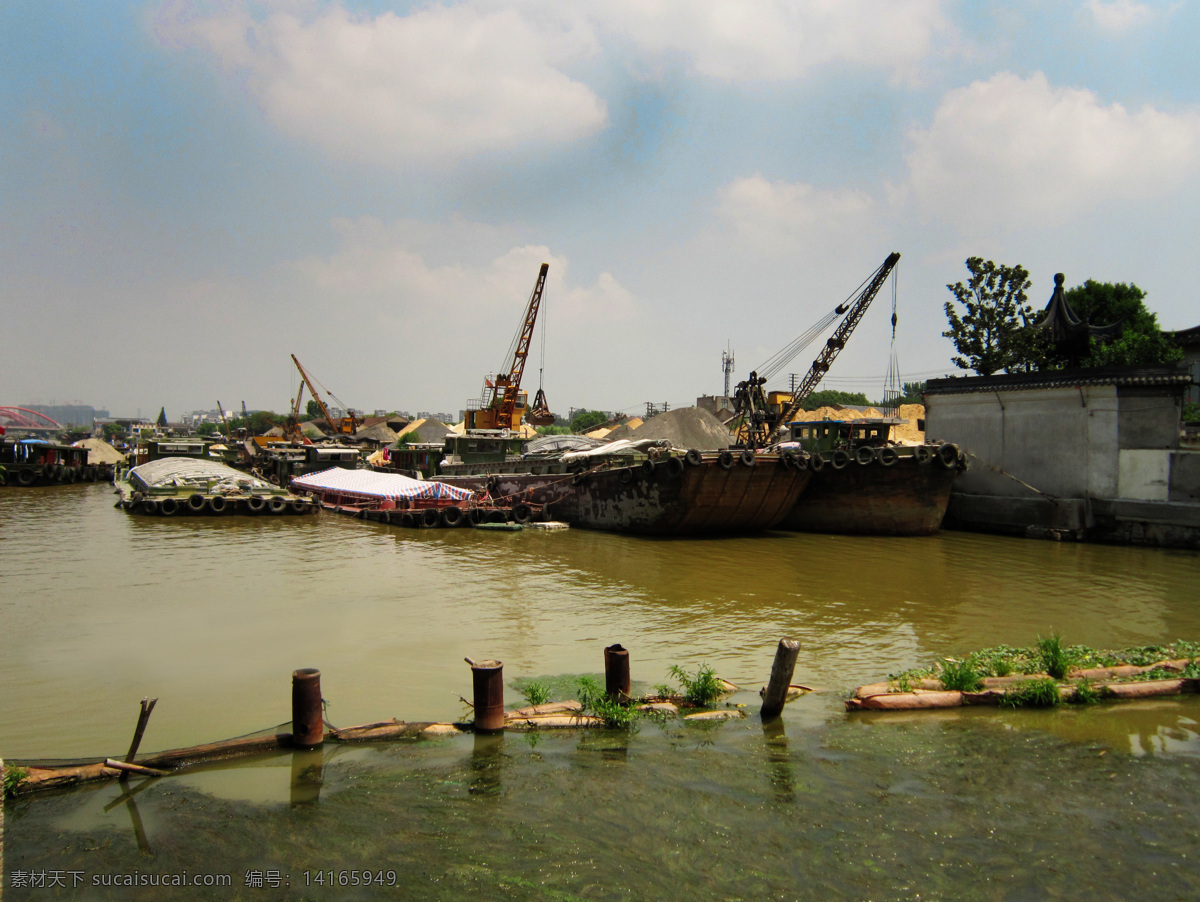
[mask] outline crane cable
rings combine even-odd
[[[833,310],[770,358],[756,370],[759,376],[771,380],[783,370],[794,358],[849,309],[854,299],[859,296],[875,274],[871,274]]]
[[[897,402],[903,395],[903,388],[900,377],[900,371],[896,346],[897,306],[897,276],[895,269],[892,274],[892,330],[888,372],[885,381],[883,393],[883,401],[885,405],[896,406],[890,402]]]

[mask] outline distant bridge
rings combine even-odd
[[[60,432],[64,428],[57,421],[39,412],[19,407],[0,407],[0,426],[7,430],[19,430],[25,432],[41,432],[45,433]]]

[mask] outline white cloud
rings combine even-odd
[[[932,53],[936,42],[953,40],[953,30],[941,12],[943,0],[737,0],[598,0],[590,10],[601,28],[622,34],[639,46],[659,55],[684,54],[693,72],[726,81],[795,79],[818,65],[838,61],[881,67],[910,78],[918,65]]]
[[[764,251],[796,254],[815,244],[822,246],[839,242],[852,235],[860,236],[869,229],[878,212],[875,202],[865,193],[853,190],[830,190],[799,182],[770,181],[758,174],[750,177],[739,178],[721,188],[718,193],[717,216],[734,229],[740,237]]]
[[[1090,90],[1052,87],[1041,72],[1025,79],[1011,73],[1002,73],[948,93],[942,100],[929,127],[910,129],[909,181],[906,187],[921,210],[960,225],[1049,226],[1060,224],[1111,200],[1141,200],[1164,195],[1200,167],[1200,112],[1165,113],[1149,106],[1132,113],[1119,104],[1104,106]]]
[[[465,252],[455,264],[432,265],[409,235],[421,224],[408,221],[388,224],[373,218],[336,221],[341,247],[330,257],[306,259],[295,264],[297,284],[313,284],[321,295],[353,304],[356,309],[373,312],[379,323],[406,336],[443,334],[460,330],[486,339],[498,333],[506,337],[515,329],[543,262],[550,264],[545,291],[547,311],[565,331],[576,332],[600,323],[626,319],[636,314],[635,300],[610,273],[602,272],[592,286],[573,284],[568,260],[543,245],[522,244],[488,255],[485,248],[506,239],[502,231],[463,221],[427,225]],[[462,234],[462,242],[455,241],[454,234]]]
[[[1149,5],[1133,0],[1087,0],[1083,7],[1101,30],[1117,33],[1122,33],[1147,24],[1155,18],[1157,12]]]
[[[336,4],[307,19],[278,8],[256,20],[241,3],[226,4],[200,15],[179,0],[161,6],[153,27],[161,42],[173,48],[198,47],[210,52],[227,72],[244,76],[246,87],[270,120],[283,132],[316,145],[337,158],[390,166],[413,162],[438,164],[494,150],[509,150],[531,143],[563,143],[589,136],[607,124],[606,104],[589,88],[556,67],[596,51],[587,28],[545,18],[527,19],[514,9],[478,10],[470,5],[428,6],[403,17],[387,12],[373,18],[352,15]]]

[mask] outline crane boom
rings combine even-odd
[[[351,434],[357,429],[357,421],[353,413],[348,411],[347,416],[335,423],[323,399],[309,376],[294,354],[291,357],[301,376],[303,383],[298,394],[294,407],[297,417],[299,404],[304,385],[307,385],[323,416],[330,427],[336,433]]]
[[[479,410],[467,410],[466,430],[491,429],[514,430],[519,427],[522,413],[517,411],[521,382],[544,289],[549,264],[543,263],[525,311],[523,323],[513,346],[508,372],[497,374],[489,393],[485,385],[486,403],[481,405]]]
[[[777,441],[804,401],[822,380],[900,258],[899,252],[893,252],[868,279],[859,294],[848,306],[840,305],[837,312],[845,312],[844,318],[827,341],[803,380],[794,390],[790,402],[777,416],[770,411],[762,390],[767,379],[752,372],[748,380],[737,385],[736,405],[744,418],[738,434],[738,443],[745,447],[760,448]]]

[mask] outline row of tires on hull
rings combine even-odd
[[[219,495],[206,496],[196,493],[184,499],[172,497],[158,498],[141,497],[136,492],[133,499],[122,501],[117,504],[132,512],[169,517],[179,515],[217,515],[234,513],[265,514],[281,515],[286,514],[306,514],[316,512],[317,506],[309,500],[300,498],[287,499],[277,496],[252,496],[240,498],[231,498]]]
[[[47,464],[43,466],[28,466],[11,469],[5,478],[8,485],[31,486],[35,484],[68,484],[79,482],[107,481],[111,474],[104,468],[90,465],[78,467],[71,467],[60,464]]]
[[[834,470],[840,470],[852,464],[867,466],[875,464],[885,467],[893,467],[902,457],[896,448],[889,446],[877,447],[861,446],[853,450],[838,449],[826,455],[814,454],[808,462],[808,466],[816,472],[828,467]],[[913,447],[911,456],[919,466],[934,464],[948,470],[960,466],[961,454],[957,446],[951,443],[936,445],[922,445]]]
[[[519,503],[510,508],[460,508],[456,506],[412,510],[374,511],[363,511],[363,518],[409,528],[449,528],[472,527],[487,524],[515,523],[522,525],[532,522],[540,517],[540,510],[533,505]]]

